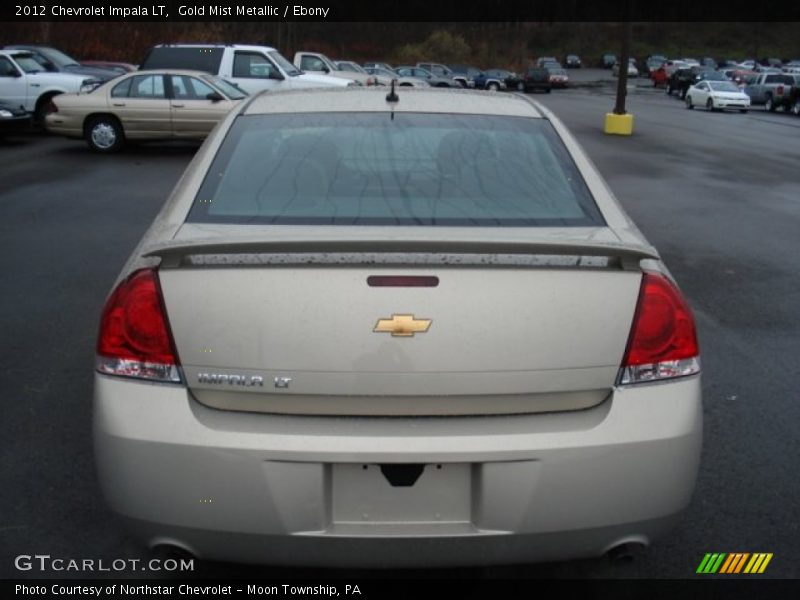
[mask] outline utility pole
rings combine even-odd
[[[627,0],[626,5],[626,20],[622,23],[620,28],[622,36],[620,56],[618,66],[618,76],[616,100],[613,112],[605,114],[604,132],[608,134],[630,136],[633,131],[633,115],[626,111],[627,75],[630,53],[632,30],[631,18],[632,14],[631,7],[632,0]]]
[[[616,101],[613,113],[619,115],[627,114],[625,104],[627,92],[628,68],[630,53],[631,33],[632,27],[630,21],[625,21],[622,25],[622,43],[619,64],[618,79]]]

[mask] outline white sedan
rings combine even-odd
[[[723,110],[727,108],[736,109],[745,114],[751,105],[750,96],[740,91],[735,83],[728,81],[711,81],[703,80],[690,87],[685,97],[686,107],[691,110],[696,106],[704,106],[710,111]]]

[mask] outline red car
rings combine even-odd
[[[653,82],[654,87],[660,87],[665,86],[667,81],[669,78],[669,74],[667,70],[664,65],[663,65],[658,68],[651,71],[650,74],[650,78]]]

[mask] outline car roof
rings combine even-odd
[[[30,56],[32,55],[31,51],[22,49],[4,49],[0,50],[0,54],[8,56],[14,56],[25,55]]]
[[[159,44],[154,47],[159,48],[223,48],[230,48],[244,50],[258,50],[275,51],[275,48],[268,46],[253,45],[233,44],[207,43],[175,43],[171,44]]]
[[[221,79],[221,77],[209,73],[205,71],[185,69],[157,68],[155,69],[145,69],[132,71],[119,76],[122,77],[126,77],[138,75],[162,74],[177,75],[183,75],[197,77],[212,77]]]
[[[255,97],[242,112],[247,115],[293,113],[332,112],[384,112],[388,111],[413,113],[472,114],[540,118],[544,116],[537,108],[533,101],[515,94],[502,95],[490,92],[446,89],[404,88],[397,90],[398,102],[390,103],[386,101],[387,89],[340,88],[334,89],[320,88],[311,90],[291,90],[263,93]]]

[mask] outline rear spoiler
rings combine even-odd
[[[372,254],[397,253],[468,254],[485,254],[575,256],[609,257],[619,259],[622,269],[633,270],[639,269],[639,261],[643,259],[660,259],[657,251],[650,245],[632,245],[592,242],[549,241],[545,242],[526,241],[453,240],[385,239],[363,240],[323,239],[303,240],[270,240],[241,238],[237,240],[206,239],[202,240],[166,242],[145,247],[142,256],[160,258],[162,268],[179,268],[186,256],[199,255],[329,253],[367,253]]]

